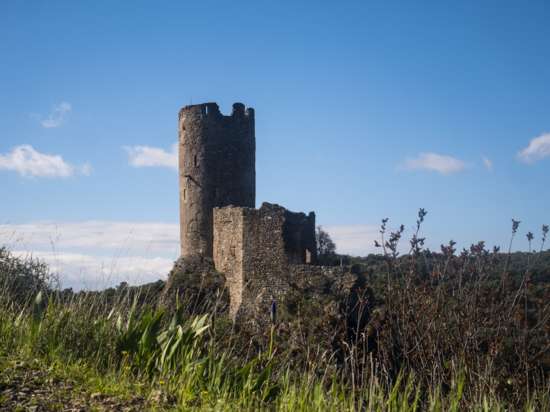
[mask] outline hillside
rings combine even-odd
[[[335,312],[312,301],[294,301],[293,312],[285,313],[261,334],[252,334],[243,327],[232,328],[215,282],[207,289],[194,287],[202,278],[186,272],[174,308],[158,304],[164,286],[162,282],[136,287],[125,286],[100,292],[55,291],[44,264],[16,259],[2,249],[0,311],[0,408],[12,411],[15,405],[32,410],[146,410],[238,410],[414,410],[418,407],[429,410],[501,410],[505,409],[550,410],[548,394],[550,317],[548,271],[548,252],[539,255],[519,253],[510,256],[510,274],[504,277],[501,264],[508,260],[506,255],[473,248],[465,255],[445,254],[395,258],[372,256],[352,262],[363,283],[354,300]]]

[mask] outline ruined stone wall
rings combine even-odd
[[[260,209],[244,209],[243,242],[244,253],[243,260],[243,272],[245,276],[245,286],[242,292],[242,304],[238,311],[236,319],[269,319],[271,300],[280,301],[287,291],[289,276],[288,270],[289,260],[286,250],[283,234],[287,210],[280,206],[264,203]]]
[[[230,303],[230,316],[235,319],[236,314],[242,303],[242,294],[244,283],[243,260],[244,251],[243,247],[244,219],[244,209],[239,207],[225,207],[223,208],[215,208],[213,212],[213,258],[216,270],[224,274],[226,281],[226,286],[229,291]]]
[[[303,213],[296,213],[285,211],[285,220],[283,228],[283,235],[286,253],[291,264],[315,264],[317,259],[317,250],[315,234],[315,214],[311,211],[307,216]]]
[[[183,257],[197,255],[212,257],[213,225],[213,208],[230,205],[255,207],[255,139],[254,110],[239,103],[233,104],[233,113],[229,116],[224,116],[215,102],[184,107],[179,114],[179,158],[180,202],[180,223],[181,253]]]
[[[314,214],[293,213],[278,205],[264,203],[260,209],[236,207],[214,208],[214,245],[213,256],[216,269],[225,274],[231,300],[230,311],[233,318],[260,319],[269,319],[269,312],[272,299],[279,303],[287,293],[292,282],[290,266],[295,263],[304,265],[315,257],[315,246],[314,242],[315,220]]]
[[[354,287],[357,277],[340,269],[316,266],[315,214],[293,213],[278,205],[266,203],[255,210],[255,141],[254,110],[235,102],[231,116],[224,116],[214,102],[184,107],[179,114],[179,172],[180,194],[181,265],[171,274],[172,285],[187,281],[189,276],[200,270],[201,285],[204,276],[210,276],[212,257],[216,271],[224,274],[226,287],[229,291],[230,313],[235,321],[262,328],[270,322],[270,309],[273,301],[283,310],[279,313],[288,318],[299,315],[306,321],[324,312],[328,319],[341,320],[341,305]],[[333,336],[335,322],[329,324],[327,335]],[[218,287],[220,276],[213,283]]]
[[[308,265],[292,265],[289,267],[290,273],[290,282],[293,289],[301,291],[302,296],[333,296],[335,297],[347,295],[356,282],[357,276],[349,272],[348,268]]]

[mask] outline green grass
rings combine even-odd
[[[47,268],[39,262],[19,260],[0,247],[0,411],[81,409],[85,410],[268,411],[550,411],[547,352],[550,314],[548,283],[531,281],[529,269],[518,287],[507,286],[506,278],[496,284],[486,274],[498,273],[497,254],[487,254],[483,247],[475,247],[466,255],[443,254],[432,259],[430,270],[416,269],[417,260],[391,261],[395,273],[387,272],[387,280],[379,290],[362,295],[368,306],[368,322],[356,328],[361,333],[350,339],[345,326],[339,335],[332,332],[341,323],[322,323],[323,303],[306,301],[302,295],[295,298],[309,311],[262,332],[237,331],[221,310],[200,314],[175,302],[176,309],[161,309],[158,302],[159,285],[86,293],[61,292],[50,286]],[[446,281],[432,279],[436,267],[455,268],[445,273]],[[468,274],[469,281],[462,282],[462,274]],[[302,328],[306,320],[313,328]]]
[[[515,409],[492,393],[475,393],[460,373],[453,377],[450,389],[437,385],[426,387],[418,384],[412,373],[402,374],[391,384],[379,381],[375,373],[359,387],[350,386],[347,379],[336,371],[323,374],[323,364],[314,364],[298,369],[283,360],[285,354],[278,353],[277,336],[273,337],[268,349],[247,358],[237,355],[235,348],[222,346],[224,340],[214,332],[209,316],[185,318],[180,310],[175,314],[132,306],[128,308],[103,308],[92,302],[78,301],[61,304],[51,299],[46,306],[45,297],[41,294],[29,308],[18,312],[5,296],[1,298],[0,329],[0,379],[9,380],[8,366],[20,362],[33,369],[45,371],[50,378],[72,382],[87,400],[93,394],[102,394],[123,403],[139,397],[139,408],[154,410],[228,410],[332,411],[349,410],[382,411],[452,411],[465,410],[494,411]],[[526,404],[517,408],[527,411],[548,411],[550,403],[548,393],[532,393]],[[469,391],[468,400],[463,396]]]

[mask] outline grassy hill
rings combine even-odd
[[[292,319],[279,321],[259,335],[251,336],[244,328],[234,327],[216,303],[216,291],[198,296],[191,273],[187,289],[184,283],[175,308],[156,304],[164,286],[162,282],[136,287],[122,286],[102,292],[59,291],[43,263],[16,259],[5,249],[0,249],[0,410],[157,410],[356,410],[379,411],[517,410],[550,411],[550,318],[549,253],[506,255],[478,245],[460,254],[448,249],[437,254],[422,251],[404,257],[375,255],[349,262],[362,281],[354,302],[347,302],[348,316],[339,324],[330,323],[324,315],[326,308],[311,306],[306,302],[297,310],[308,311],[307,325]],[[204,298],[203,304],[188,305]]]

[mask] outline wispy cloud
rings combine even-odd
[[[488,171],[493,171],[493,164],[492,160],[485,156],[482,156],[482,160],[485,167]]]
[[[530,164],[543,159],[550,156],[550,133],[545,133],[531,140],[526,148],[525,148],[518,153],[518,158],[522,161]]]
[[[55,128],[61,126],[65,120],[67,113],[71,112],[72,108],[71,104],[67,102],[61,102],[53,107],[52,111],[46,119],[42,119],[41,122],[42,127],[47,128]]]
[[[90,176],[92,172],[93,169],[90,163],[88,161],[81,166],[80,167],[79,169],[82,175],[86,176]]]
[[[65,161],[62,156],[42,153],[37,151],[30,145],[21,145],[13,148],[11,152],[4,154],[0,154],[0,170],[14,171],[25,177],[47,177],[51,178],[60,177],[68,177],[78,173],[89,175],[91,171],[91,166],[87,163],[81,166],[75,166]]]
[[[421,153],[415,158],[410,158],[406,160],[403,166],[405,170],[424,170],[431,171],[446,175],[459,172],[464,170],[466,166],[462,160],[446,155],[428,152],[429,153]]]
[[[161,148],[146,146],[125,146],[124,148],[128,155],[129,164],[135,167],[165,167],[177,170],[178,166],[178,146],[176,142],[172,146],[170,151],[167,151]]]
[[[62,287],[72,287],[76,289],[99,289],[119,284],[122,280],[134,285],[166,278],[175,260],[179,255],[179,225],[175,223],[150,222],[98,221],[63,222],[45,221],[20,224],[0,224],[0,245],[6,245],[20,256],[32,256],[40,258],[49,264],[51,269],[59,274]],[[378,228],[373,225],[331,225],[323,227],[336,243],[338,252],[363,256],[369,253],[379,252],[373,247],[374,241],[379,237]]]
[[[99,252],[103,254],[115,250],[145,250],[156,253],[168,250],[176,250],[179,243],[179,225],[175,223],[149,222],[114,221],[92,221],[61,222],[51,221],[42,221],[19,224],[4,223],[0,225],[0,240],[21,245],[28,250],[48,248],[52,242],[60,249],[74,251]]]
[[[75,253],[68,253],[38,250],[31,253],[23,250],[13,250],[14,255],[25,258],[30,257],[37,258],[48,264],[51,272],[57,274],[62,288],[72,288],[76,290],[99,290],[118,285],[122,282],[126,282],[133,286],[156,281],[160,279],[165,279],[174,263],[173,259],[157,257],[127,256],[123,257],[90,255]]]
[[[99,289],[115,285],[123,281],[133,284],[139,284],[165,278],[179,253],[179,225],[175,223],[148,222],[92,221],[81,222],[34,222],[23,224],[0,224],[0,245],[6,245],[19,255],[26,256],[30,255],[45,260],[54,272],[58,273],[63,287],[72,287],[78,289]]]
[[[339,253],[361,256],[364,256],[370,253],[378,253],[374,246],[374,240],[379,239],[379,229],[373,225],[331,225],[329,226],[323,226],[323,229],[328,232],[335,244]]]

